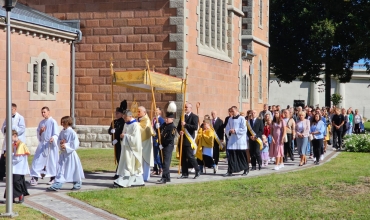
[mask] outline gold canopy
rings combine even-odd
[[[154,92],[161,93],[183,93],[184,90],[183,81],[181,78],[179,78],[164,74],[150,71],[150,76],[149,78],[149,73],[147,70],[140,70],[136,71],[120,71],[122,72],[117,71],[113,73],[113,85],[123,86],[131,88],[139,89],[144,91],[151,92],[152,91],[151,84],[152,83],[153,88]],[[150,84],[150,77],[152,82]]]

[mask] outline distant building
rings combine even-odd
[[[270,80],[270,90],[269,95],[270,105],[275,105],[279,104],[282,108],[286,108],[287,105],[293,106],[294,100],[304,100],[306,105],[310,105],[314,106],[319,105],[320,107],[325,105],[325,95],[323,82],[314,83],[310,82],[304,82],[296,80],[289,84],[281,82],[271,73]],[[347,83],[339,83],[339,81],[334,78],[331,79],[331,94],[336,93],[342,95],[343,99],[339,106],[347,109],[351,107],[359,110],[359,113],[365,117],[370,117],[370,103],[367,101],[370,100],[370,75],[366,73],[366,69],[355,67],[351,81]]]

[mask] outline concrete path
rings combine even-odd
[[[49,179],[48,178],[40,180],[38,186],[29,186],[28,189],[30,196],[25,197],[25,205],[31,207],[60,220],[69,219],[87,219],[91,220],[110,219],[122,219],[103,210],[91,206],[85,203],[67,196],[66,193],[71,192],[72,184],[65,184],[62,189],[57,192],[50,192],[46,190]],[[285,163],[285,167],[277,171],[273,170],[274,166],[271,161],[267,167],[263,167],[260,171],[252,171],[245,177],[240,175],[242,172],[235,174],[231,177],[225,177],[221,176],[227,171],[227,165],[223,159],[219,163],[219,169],[217,174],[213,174],[213,169],[207,169],[207,174],[204,174],[195,180],[191,178],[195,175],[191,174],[188,179],[178,179],[177,168],[173,167],[171,170],[171,182],[166,184],[174,184],[191,183],[239,178],[247,178],[275,173],[281,173],[297,171],[315,166],[312,159],[308,159],[308,164],[301,167],[299,166],[299,159],[296,154],[294,162],[289,160]],[[113,180],[114,172],[110,173],[86,173],[81,191],[106,189],[113,187]],[[324,161],[321,164],[325,163],[338,155],[338,152],[332,151],[330,146],[330,148],[325,155]],[[152,176],[149,182],[146,183],[146,187],[156,185],[156,181],[161,177],[157,176]],[[5,187],[5,182],[0,182],[0,194],[2,193]],[[27,181],[31,178],[27,177]],[[125,191],[129,189],[121,189]]]

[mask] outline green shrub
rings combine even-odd
[[[346,135],[344,138],[345,151],[356,152],[370,152],[370,134],[361,134],[359,135]]]

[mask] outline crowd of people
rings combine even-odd
[[[250,171],[254,171],[273,164],[273,169],[278,170],[283,168],[288,159],[295,161],[294,153],[298,154],[300,159],[299,167],[307,164],[307,157],[312,158],[317,166],[323,158],[328,146],[332,144],[333,150],[340,150],[343,146],[343,135],[360,134],[363,129],[363,118],[357,110],[338,108],[289,107],[280,110],[280,106],[269,106],[265,104],[262,111],[250,110],[244,113],[238,111],[237,107],[233,106],[228,109],[228,115],[223,121],[214,110],[200,122],[198,115],[193,113],[191,103],[185,103],[184,113],[176,127],[174,123],[176,106],[173,102],[169,103],[164,119],[160,108],[156,108],[154,117],[150,119],[144,106],[139,106],[137,110],[137,119],[127,107],[127,102],[123,101],[116,111],[116,117],[107,132],[112,135],[112,143],[114,147],[117,167],[114,177],[114,187],[144,186],[152,175],[162,175],[157,184],[164,184],[171,181],[170,166],[173,152],[175,148],[181,165],[181,175],[177,179],[184,179],[189,178],[189,173],[195,172],[194,179],[199,178],[209,167],[215,175],[218,171],[218,166],[221,151],[226,151],[227,172],[223,176],[227,177],[242,171],[241,175],[246,176]],[[14,196],[20,203],[24,201],[24,196],[28,195],[25,176],[30,174],[31,178],[29,182],[31,186],[36,186],[39,178],[50,177],[48,190],[57,191],[67,182],[73,182],[73,191],[81,188],[84,175],[82,166],[76,151],[80,144],[76,133],[72,128],[72,117],[64,116],[61,120],[62,131],[60,132],[56,121],[51,117],[49,108],[45,106],[40,110],[43,118],[37,129],[37,137],[39,141],[30,170],[28,165],[27,158],[30,153],[25,143],[25,120],[17,111],[17,106],[13,103],[12,108],[12,145],[14,151],[12,160],[13,164],[13,178]],[[5,176],[6,146],[4,141],[0,162],[0,180]],[[1,130],[4,135],[7,131],[5,120]],[[178,142],[174,143],[177,136]]]

